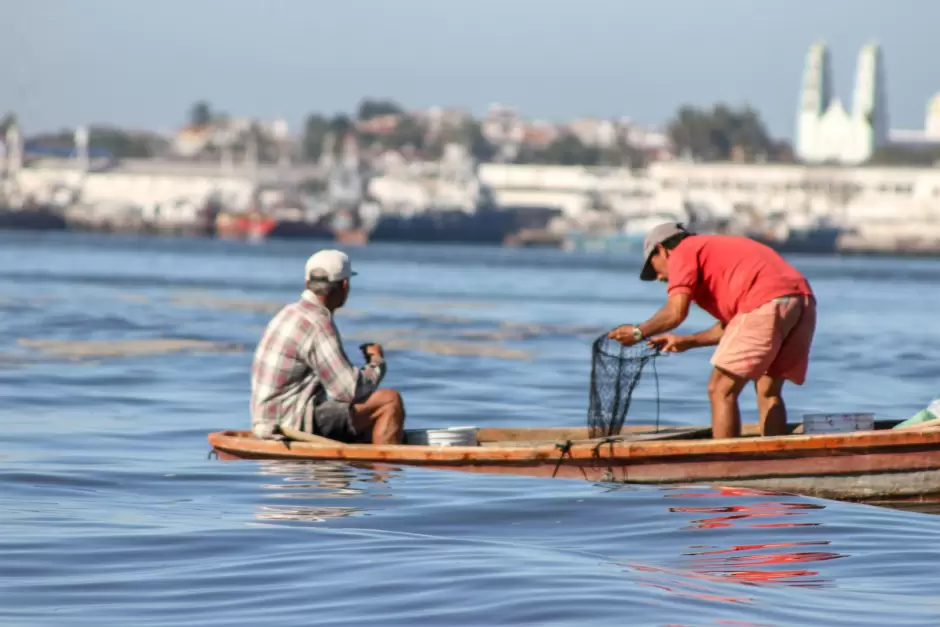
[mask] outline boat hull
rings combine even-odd
[[[448,243],[493,244],[501,245],[507,236],[513,232],[516,223],[513,214],[509,211],[482,209],[473,214],[455,210],[432,210],[410,217],[387,214],[381,217],[369,234],[369,241],[374,242]]]
[[[300,220],[276,220],[266,236],[272,239],[312,239],[333,240],[333,233],[327,225],[320,223],[311,222]]]
[[[781,254],[835,254],[839,252],[838,243],[843,230],[836,227],[822,227],[813,229],[792,229],[787,238],[780,240],[759,235],[751,235],[753,239],[769,246]]]
[[[387,463],[471,472],[662,485],[699,483],[766,490],[853,501],[911,501],[940,498],[940,427],[921,430],[881,430],[843,434],[748,437],[718,440],[701,436],[707,429],[677,429],[658,432],[635,426],[618,441],[578,439],[584,429],[479,429],[480,447],[397,445],[391,446],[320,444],[296,441],[259,440],[246,431],[223,431],[210,434],[209,441],[221,458],[232,459],[281,459]]]
[[[66,230],[68,226],[63,216],[58,212],[46,207],[31,209],[11,209],[0,205],[0,230]]]

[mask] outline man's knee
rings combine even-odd
[[[708,384],[708,394],[710,399],[715,400],[737,400],[744,385],[745,380],[725,372],[717,368],[713,372]]]
[[[783,404],[782,395],[783,380],[774,378],[768,376],[764,376],[755,383],[757,401],[760,406],[772,406]]]
[[[376,403],[385,407],[389,407],[397,412],[403,411],[403,400],[401,395],[397,390],[391,389],[382,389],[372,393]]]
[[[780,407],[784,407],[783,397],[779,395],[765,396],[757,395],[757,401],[758,409],[763,413],[765,413]]]

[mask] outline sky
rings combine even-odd
[[[927,100],[940,89],[939,2],[922,0],[455,0],[6,0],[0,50],[0,112],[16,111],[26,134],[86,124],[110,124],[169,133],[185,123],[191,105],[201,98],[233,116],[286,119],[295,134],[309,113],[352,113],[363,97],[392,98],[407,108],[456,105],[481,116],[492,102],[517,107],[526,117],[559,121],[581,116],[628,117],[641,124],[664,125],[682,104],[710,107],[718,102],[756,107],[773,135],[792,139],[803,63],[809,44],[822,39],[831,49],[836,93],[849,105],[859,47],[870,40],[881,43],[886,70],[890,127],[923,129]]]

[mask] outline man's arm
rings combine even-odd
[[[341,402],[352,403],[365,398],[377,389],[386,372],[386,364],[384,358],[374,354],[363,368],[353,367],[344,351],[331,322],[318,327],[311,349],[311,357],[325,390],[330,397]]]
[[[691,343],[691,347],[704,347],[718,345],[724,332],[724,324],[718,321],[714,326],[704,331],[686,337]]]
[[[638,325],[643,337],[649,337],[667,332],[679,326],[687,318],[690,304],[690,296],[686,293],[679,293],[670,296],[663,307],[647,321]]]

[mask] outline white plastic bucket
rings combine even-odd
[[[467,426],[438,429],[419,429],[405,430],[405,444],[414,445],[443,446],[477,446],[477,427]]]

